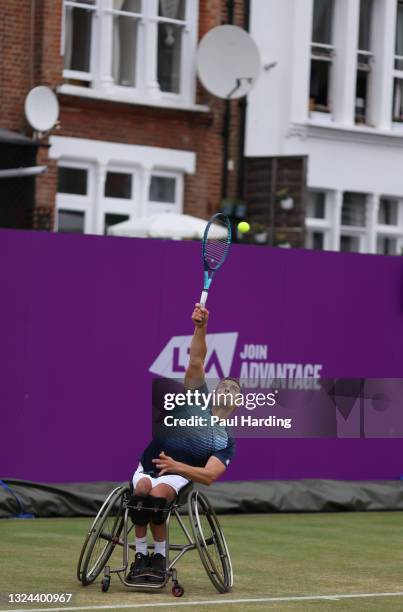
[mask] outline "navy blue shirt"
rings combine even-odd
[[[190,404],[182,407],[177,407],[172,411],[164,411],[164,416],[171,415],[175,418],[183,418],[187,419],[193,416],[204,418],[205,425],[193,426],[161,426],[156,434],[141,456],[140,461],[144,468],[144,472],[154,477],[158,476],[159,471],[152,462],[152,459],[157,459],[162,451],[168,456],[177,461],[196,467],[204,467],[210,457],[215,456],[227,467],[235,452],[235,442],[225,427],[211,423],[211,407],[203,410],[200,405]],[[197,390],[204,394],[209,394],[208,388],[206,383]]]

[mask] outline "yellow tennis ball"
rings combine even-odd
[[[239,223],[237,227],[238,231],[242,233],[246,233],[249,232],[250,228],[249,222],[243,221]]]

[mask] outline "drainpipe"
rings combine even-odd
[[[31,17],[30,30],[30,53],[31,57],[30,64],[30,88],[31,90],[34,86],[35,59],[35,10],[36,12],[35,0],[31,0],[31,14],[30,19]]]
[[[227,198],[228,192],[228,170],[229,148],[231,121],[231,103],[229,99],[225,100],[224,120],[222,136],[223,134],[223,152],[222,191],[221,195],[222,199]],[[234,0],[227,0],[227,12],[228,18],[227,20],[229,25],[233,25],[234,21]]]
[[[244,200],[245,190],[245,152],[246,130],[247,95],[239,100],[240,116],[240,123],[239,144],[238,157],[239,161],[237,189],[237,198],[240,200]],[[249,32],[250,24],[250,0],[244,0],[244,27],[245,31]]]

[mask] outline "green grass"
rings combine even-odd
[[[183,600],[174,600],[168,588],[164,591],[151,594],[127,590],[114,575],[108,594],[101,593],[99,581],[84,589],[75,578],[77,558],[91,519],[0,520],[0,609],[47,607],[42,604],[9,605],[3,595],[12,592],[46,592],[50,593],[73,592],[75,597],[74,605],[108,605],[201,600],[332,594],[387,592],[403,591],[403,512],[378,513],[285,514],[237,515],[219,517],[227,538],[233,561],[235,580],[233,592],[223,596],[217,593],[205,574],[196,552],[188,553],[178,564],[179,578],[186,590]],[[286,612],[369,611],[403,611],[403,597],[326,601],[272,602],[180,607],[181,612],[207,610],[229,610],[234,611],[279,610]],[[172,520],[171,541],[178,540],[179,529]],[[120,547],[112,558],[118,565],[121,552]]]

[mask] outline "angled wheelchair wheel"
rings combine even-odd
[[[228,591],[233,585],[233,574],[231,560],[225,538],[216,515],[208,499],[201,492],[194,490],[189,494],[188,503],[189,517],[194,538],[202,563],[208,576],[215,587],[219,592],[224,593]]]
[[[93,522],[84,542],[80,555],[77,568],[77,579],[85,586],[91,584],[98,576],[103,569],[111,555],[118,541],[123,528],[124,520],[122,507],[124,496],[129,490],[125,487],[116,487],[109,495],[102,506]]]

